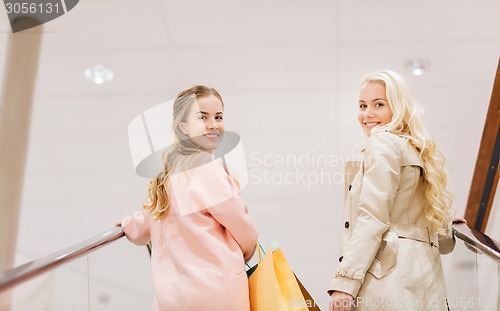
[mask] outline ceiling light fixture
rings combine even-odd
[[[99,85],[112,80],[114,76],[114,74],[112,70],[108,68],[101,65],[95,65],[85,69],[84,73],[85,77],[96,84],[100,84]]]
[[[425,60],[421,59],[412,59],[407,62],[405,67],[415,76],[422,76],[426,71],[429,67],[429,62]]]

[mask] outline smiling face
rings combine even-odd
[[[211,94],[207,96],[197,97],[197,100],[192,105],[184,120],[179,125],[180,130],[190,138],[195,143],[203,149],[209,152],[213,152],[218,146],[223,136],[224,131],[223,106],[219,98]]]
[[[363,85],[360,91],[358,118],[364,132],[367,136],[371,136],[371,130],[377,126],[383,126],[391,122],[393,115],[386,97],[386,88],[383,83],[370,82]]]

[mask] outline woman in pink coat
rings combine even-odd
[[[245,261],[251,258],[254,252],[258,234],[256,228],[247,214],[246,204],[238,194],[239,190],[237,183],[220,159],[215,159],[213,153],[223,138],[224,132],[223,106],[222,98],[216,90],[203,86],[195,86],[180,93],[174,103],[173,110],[173,129],[177,142],[164,153],[164,170],[150,182],[148,200],[141,210],[122,221],[122,227],[129,241],[137,245],[144,245],[151,241],[152,247],[152,270],[155,292],[155,299],[153,307],[155,310],[178,311],[204,310],[209,311],[241,311],[250,310],[247,277],[245,271]]]

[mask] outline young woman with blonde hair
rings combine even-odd
[[[399,74],[388,70],[384,70],[367,75],[363,78],[360,92],[358,120],[369,141],[363,152],[363,162],[346,164],[346,200],[344,210],[344,223],[342,235],[342,254],[337,272],[328,289],[331,298],[329,310],[447,310],[446,289],[440,256],[453,250],[455,242],[451,233],[450,209],[452,196],[446,188],[447,175],[443,168],[445,161],[443,155],[424,129],[420,114],[420,108],[412,98],[407,84]]]
[[[181,310],[249,310],[249,294],[244,262],[252,257],[254,253],[258,232],[247,214],[246,205],[240,196],[237,184],[222,161],[213,155],[224,135],[224,106],[221,96],[215,89],[197,85],[178,94],[173,106],[173,130],[177,141],[164,154],[164,169],[150,182],[148,200],[143,209],[124,219],[121,224],[128,240],[137,245],[144,245],[151,241],[152,247],[152,270],[155,293],[154,310],[176,311]]]

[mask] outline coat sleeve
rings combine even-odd
[[[237,195],[234,197],[222,203],[208,209],[212,216],[223,226],[229,231],[239,245],[244,257],[246,261],[250,260],[255,252],[258,235],[258,232],[247,213],[242,199]]]
[[[249,216],[246,205],[242,198],[239,196],[238,191],[231,178],[217,159],[191,172],[187,195],[190,197],[185,202],[201,207],[209,212],[232,236],[239,246],[244,256],[245,260],[249,260],[254,254],[258,236],[258,231]]]
[[[123,230],[128,240],[134,244],[139,246],[146,245],[150,241],[151,233],[151,223],[152,219],[149,213],[145,210],[141,210],[136,212],[132,215],[124,219],[121,224]]]
[[[443,255],[448,254],[452,252],[455,246],[456,241],[454,236],[452,232],[452,226],[451,221],[448,225],[446,234],[438,234],[438,239],[439,253]]]
[[[370,139],[364,154],[363,165],[364,172],[361,181],[357,220],[348,244],[344,247],[343,259],[334,278],[331,282],[328,291],[341,291],[356,297],[363,282],[367,271],[371,265],[380,246],[383,234],[389,229],[389,215],[399,184],[401,169],[401,153],[398,147],[398,137],[390,133],[383,132],[372,135]]]

